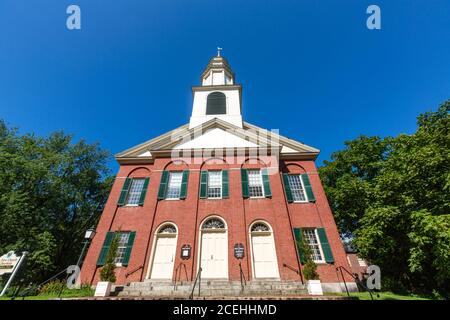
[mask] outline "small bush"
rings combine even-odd
[[[61,297],[65,297],[88,296],[93,296],[94,290],[87,284],[82,284],[79,289],[69,289],[64,281],[55,280],[48,283],[41,287],[39,291],[39,295],[44,296],[42,295],[49,296],[58,296],[61,292]]]
[[[55,280],[51,281],[42,286],[39,290],[39,295],[47,295],[58,294],[67,287],[65,282],[58,280]]]
[[[106,261],[104,266],[103,267],[100,272],[100,280],[115,283],[116,281],[115,269],[116,267],[115,260],[117,253],[119,242],[117,235],[115,235],[112,240],[106,257]]]
[[[319,280],[319,276],[316,270],[317,270],[317,266],[313,260],[312,257],[312,251],[309,245],[303,240],[301,244],[301,249],[303,253],[305,262],[303,269],[303,274],[306,280]]]

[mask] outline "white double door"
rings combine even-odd
[[[200,265],[202,269],[201,276],[203,278],[228,278],[228,253],[227,236],[226,231],[216,231],[204,232],[203,230],[201,240],[201,250]]]
[[[176,248],[176,244],[177,240],[176,236],[158,236],[157,239],[156,246],[154,251],[154,255],[150,278],[153,279],[172,279],[175,258]]]
[[[255,278],[279,278],[279,273],[278,266],[273,237],[272,233],[263,233],[259,234],[251,234],[254,275]]]

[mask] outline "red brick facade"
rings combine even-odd
[[[242,121],[241,86],[234,83],[234,75],[226,59],[219,55],[212,58],[202,75],[202,86],[192,87],[194,98],[190,123],[116,155],[117,159],[121,165],[82,268],[81,279],[83,283],[96,284],[99,280],[100,269],[96,264],[101,252],[106,253],[108,246],[101,250],[109,232],[133,232],[124,255],[127,266],[116,267],[117,283],[122,284],[146,280],[150,274],[150,270],[157,270],[155,278],[188,281],[195,279],[200,262],[210,278],[240,279],[240,262],[246,279],[253,280],[256,274],[254,263],[258,268],[258,277],[279,278],[283,280],[303,280],[296,238],[302,235],[298,228],[318,228],[313,232],[307,231],[309,239],[320,238],[320,243],[312,239],[311,246],[323,252],[316,256],[317,261],[328,261],[318,265],[318,272],[323,283],[338,290],[342,280],[336,270],[337,266],[349,267],[333,216],[320,181],[314,161],[318,154],[319,150]],[[218,199],[205,199],[200,191],[202,170],[223,170],[222,179],[228,175],[228,196]],[[141,195],[138,206],[123,206],[119,200],[123,186],[129,186],[127,178],[150,178],[145,198]],[[166,186],[167,171],[184,171],[182,186],[186,186],[187,169],[189,173],[187,188],[181,187],[183,199],[165,200],[162,196],[158,198],[160,185]],[[261,169],[260,179],[266,197],[248,198],[247,169]],[[226,227],[226,238],[223,230],[199,230],[206,218],[214,216],[219,217]],[[307,202],[291,202],[290,187],[285,187],[283,179],[292,179],[297,191],[303,189]],[[159,227],[169,222],[176,227],[176,250],[174,255],[174,235],[154,235],[159,231]],[[175,150],[194,151],[187,162],[179,159],[173,154]],[[234,244],[243,244],[244,256],[241,261],[234,257]],[[181,249],[185,244],[191,246],[191,257],[187,260],[181,260]],[[156,268],[152,267],[156,241],[158,250],[167,250],[156,255],[168,261],[157,260]],[[262,234],[249,233],[254,222],[261,222]],[[200,258],[204,233],[205,237],[204,257]],[[295,174],[299,177],[288,177],[282,173]],[[259,179],[253,171],[253,183]],[[297,201],[303,201],[302,196],[297,194]],[[124,187],[123,200],[128,192]],[[174,268],[171,277],[169,268]],[[225,246],[229,254],[226,259]],[[205,156],[205,152],[215,157]],[[226,154],[225,158],[217,154]]]
[[[135,231],[136,235],[128,266],[116,268],[117,284],[141,281],[147,278],[157,228],[165,222],[171,222],[178,227],[176,258],[174,265],[173,280],[181,262],[187,267],[177,277],[183,281],[192,281],[195,277],[198,266],[199,240],[199,228],[204,219],[212,215],[221,217],[227,223],[228,243],[228,279],[239,280],[239,262],[234,256],[233,248],[236,243],[244,243],[245,255],[242,261],[242,267],[247,279],[252,279],[252,267],[249,232],[250,225],[257,220],[263,220],[272,227],[279,272],[281,280],[300,280],[301,276],[293,270],[301,270],[293,232],[293,228],[314,227],[325,229],[334,259],[334,263],[318,265],[318,272],[323,283],[341,283],[342,279],[336,271],[337,266],[350,267],[331,211],[313,160],[281,160],[277,173],[269,175],[272,198],[244,199],[242,193],[240,168],[265,167],[264,163],[271,163],[263,157],[253,164],[245,163],[241,164],[235,163],[228,164],[223,160],[206,161],[201,164],[176,164],[169,158],[156,158],[152,164],[121,165],[97,228],[96,233],[83,264],[81,278],[83,283],[95,284],[99,279],[100,267],[96,265],[107,231]],[[229,173],[229,199],[199,199],[200,169],[227,169]],[[186,170],[190,170],[186,200],[158,200],[157,195],[163,170]],[[298,173],[307,173],[317,202],[295,203],[288,203],[286,199],[281,172]],[[120,193],[126,177],[149,177],[150,181],[143,206],[117,206]],[[181,246],[188,243],[192,248],[190,260],[180,260]]]

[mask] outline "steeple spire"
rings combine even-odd
[[[210,60],[207,66],[203,72],[201,76],[201,80],[202,86],[219,85],[234,85],[234,74],[228,62],[221,54],[222,48],[217,46],[217,56],[213,56]]]

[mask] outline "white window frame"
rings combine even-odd
[[[302,187],[305,200],[293,200],[294,203],[305,203],[309,202],[308,195],[307,195],[303,180],[302,174],[288,174],[294,176],[294,175],[299,176],[299,179]],[[288,179],[289,187],[290,187],[292,191],[292,189],[290,184],[289,177]],[[294,198],[293,194],[292,197]]]
[[[247,175],[248,179],[247,184],[248,182],[248,193],[249,199],[258,199],[265,198],[264,181],[263,182],[262,170],[260,169],[247,169]],[[249,172],[251,171],[259,171],[259,173],[261,184],[262,195],[260,196],[251,196],[250,193],[250,176]]]
[[[165,200],[180,200],[182,184],[183,182],[183,172],[181,171],[169,171],[169,175],[166,188],[166,193],[164,201]],[[178,197],[168,197],[170,185],[171,179],[173,174],[180,174],[181,177],[179,191]]]
[[[120,234],[127,234],[127,241],[124,247],[123,245],[121,246],[119,241],[119,244],[117,250],[115,259],[115,263],[116,267],[120,267],[123,266],[123,262],[124,254],[122,257],[120,262],[116,262],[117,257],[118,255],[119,249],[124,248],[125,248],[125,250],[124,255],[126,251],[128,246],[129,239],[131,232],[125,231],[119,231],[121,232],[116,232],[114,236],[118,236]]]
[[[139,201],[138,199],[138,203],[134,204],[129,204],[128,202],[130,197],[131,189],[135,180],[143,180],[142,188],[140,192],[141,195],[142,193],[145,182],[145,178],[131,178],[130,187],[130,188],[126,197],[125,206],[132,207],[140,206],[139,205]],[[140,199],[140,196],[139,197]]]
[[[302,229],[306,229],[313,230],[314,232],[320,253],[322,259],[320,260],[312,260],[317,264],[324,264],[326,263],[325,258],[320,240],[318,233],[317,228],[312,228],[309,227],[305,228]],[[304,237],[304,234],[302,234],[302,237]],[[308,241],[307,245],[310,245]]]
[[[206,193],[206,197],[207,199],[216,200],[222,199],[223,195],[223,174],[222,170],[208,170],[207,173],[207,178]],[[212,172],[218,172],[220,177],[220,196],[218,197],[210,197],[209,194],[209,174]]]

